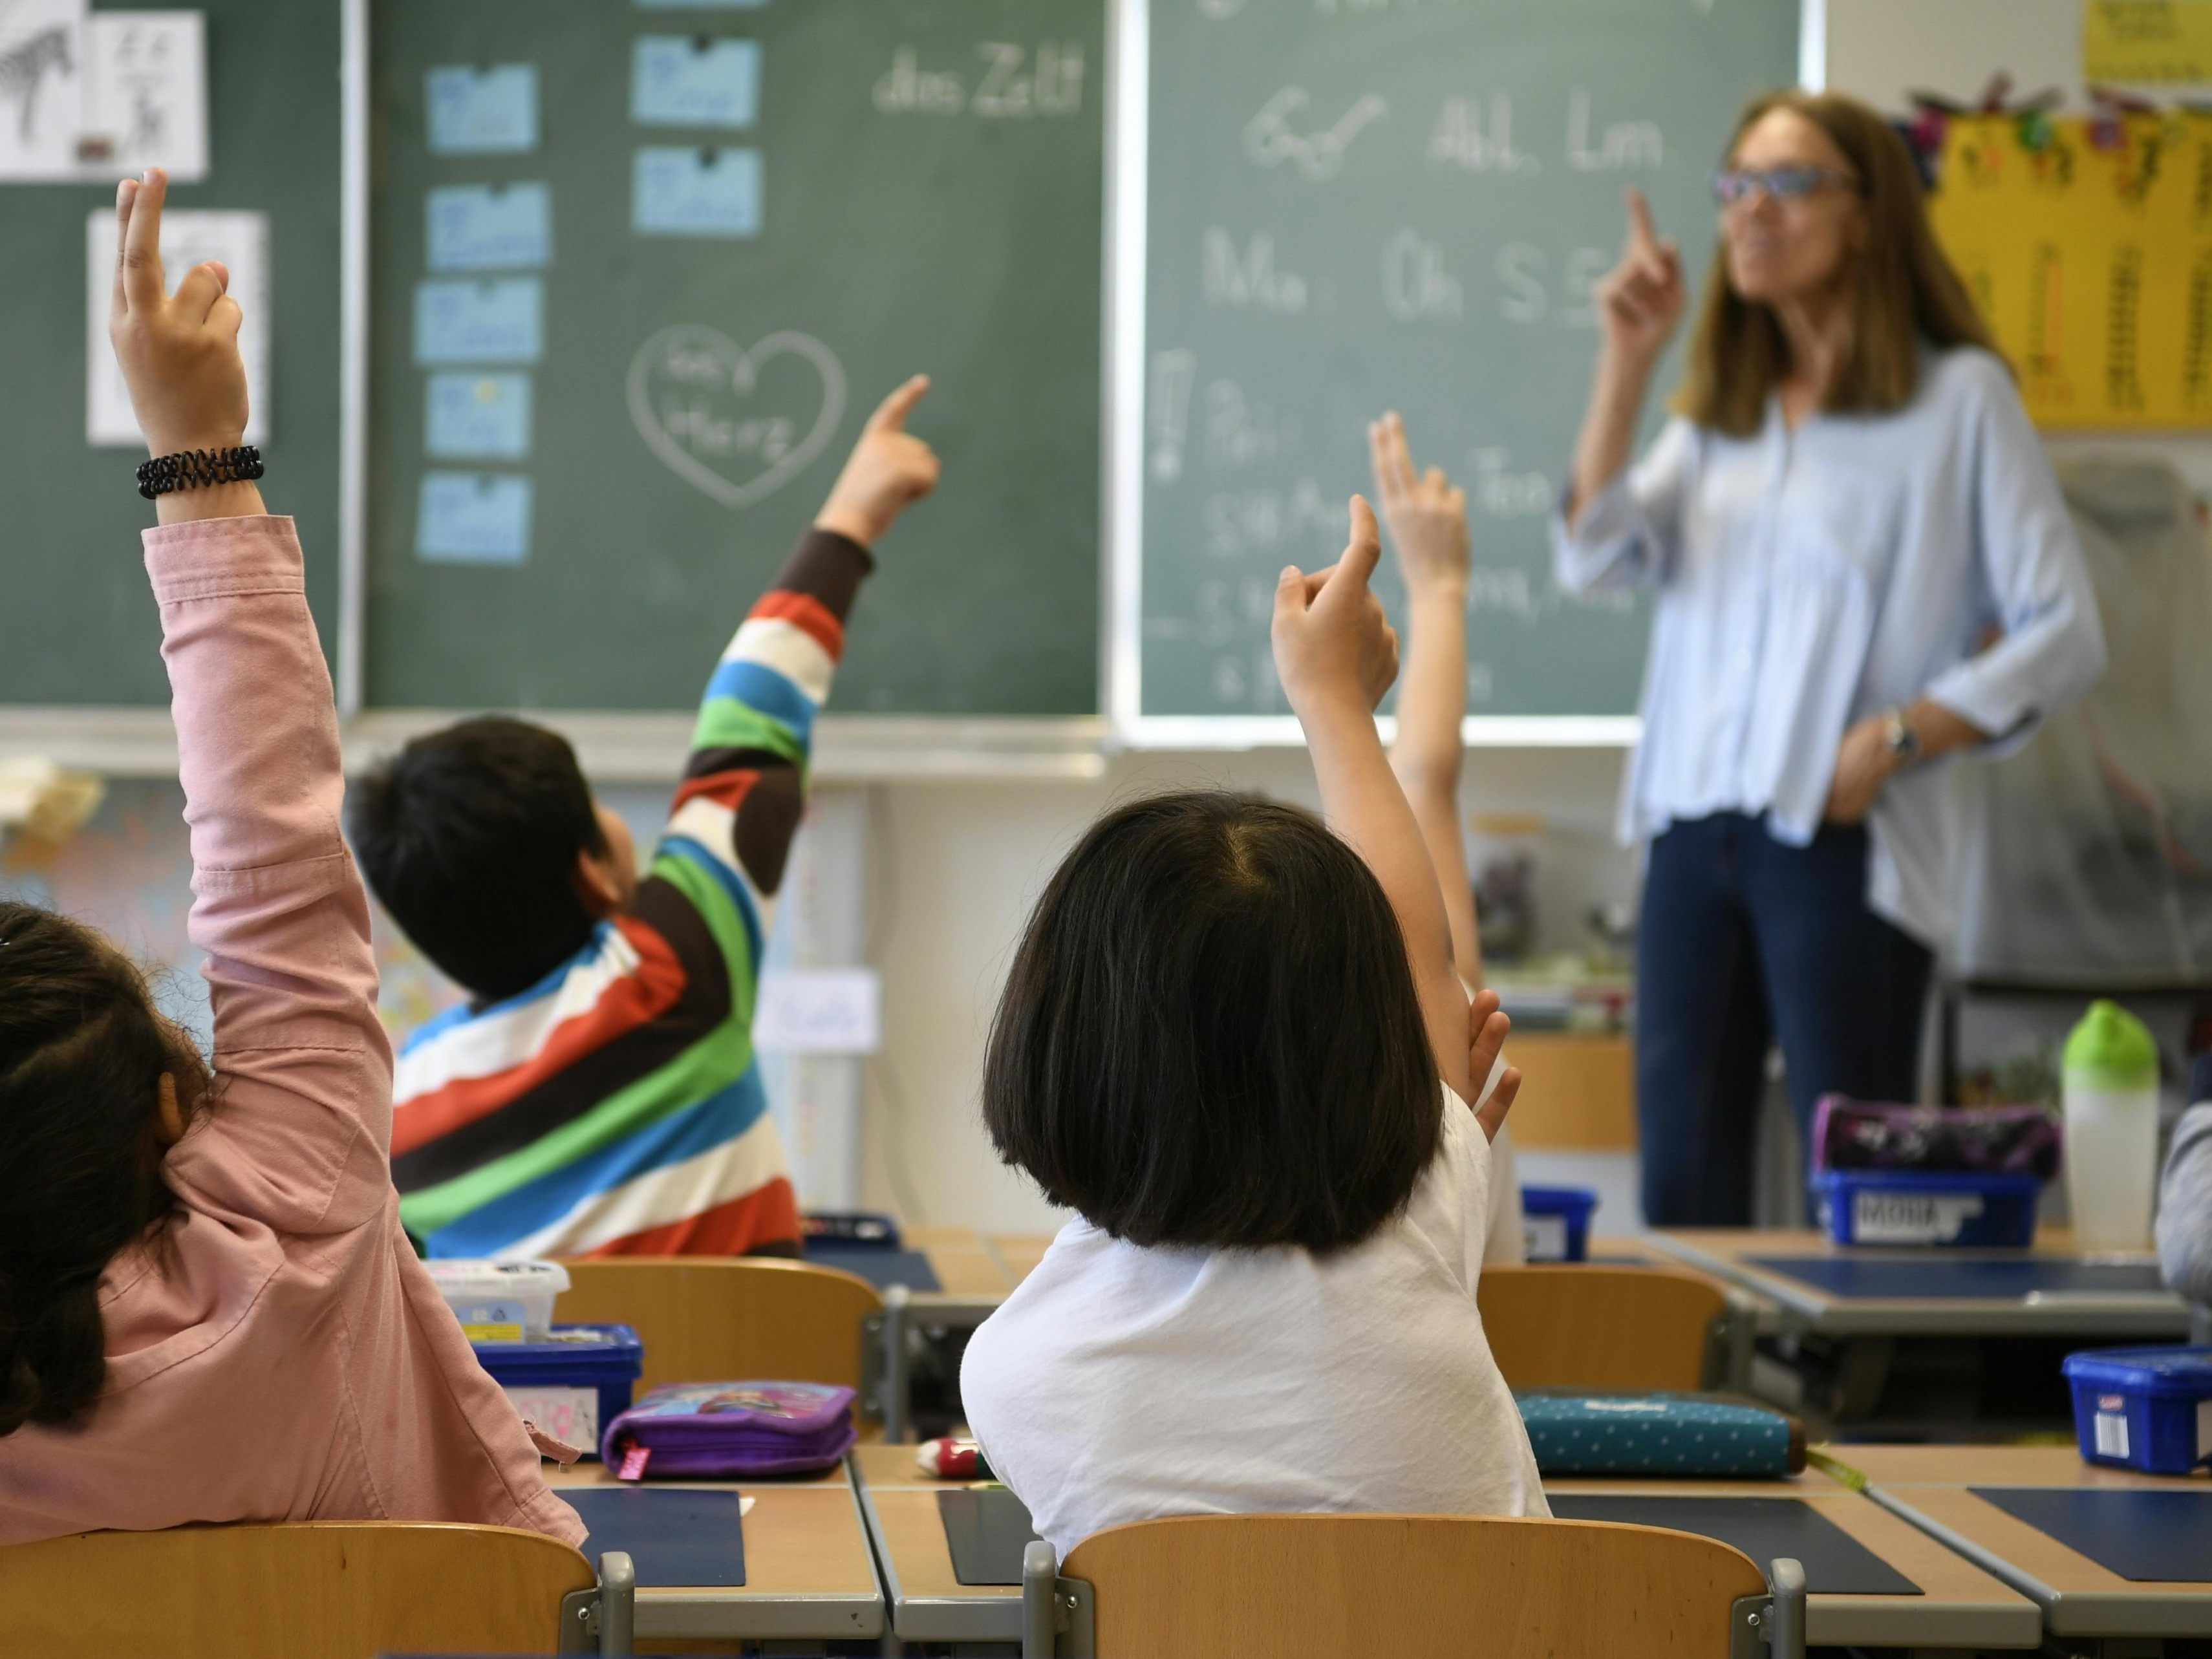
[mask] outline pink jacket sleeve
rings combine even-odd
[[[195,521],[146,532],[146,562],[161,612],[194,870],[189,938],[207,954],[219,1092],[167,1160],[167,1173],[207,1206],[289,1233],[342,1232],[372,1218],[389,1200],[390,1045],[375,1012],[376,977],[365,894],[341,835],[342,769],[331,687],[305,597],[301,553],[289,517],[247,517]]]

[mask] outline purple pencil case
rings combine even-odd
[[[1815,1176],[1826,1170],[1872,1170],[2033,1176],[2046,1182],[2056,1175],[2061,1158],[2061,1132],[2057,1114],[2040,1105],[1944,1107],[1869,1103],[1831,1094],[1820,1100],[1812,1127],[1811,1166]]]
[[[834,1465],[858,1440],[851,1413],[856,1394],[851,1388],[800,1382],[747,1381],[656,1386],[605,1426],[600,1448],[604,1462],[625,1480],[651,1476],[726,1478],[815,1471]]]

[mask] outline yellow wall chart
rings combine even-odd
[[[1938,188],[1930,204],[1935,227],[2016,370],[2029,414],[2044,427],[2174,427],[2212,424],[2212,113],[2141,112],[2097,119],[1975,115],[1953,118],[1943,139]]]

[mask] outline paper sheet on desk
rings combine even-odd
[[[268,259],[269,216],[258,211],[171,210],[163,215],[161,247],[165,281],[173,293],[187,272],[204,260],[219,259],[229,269],[228,293],[238,301],[243,315],[239,343],[246,368],[250,412],[244,441],[255,445],[268,443],[270,429],[270,346],[272,298]],[[107,332],[118,254],[117,221],[112,208],[102,207],[88,212],[87,222],[88,320],[87,441],[94,447],[136,447],[143,441]]]
[[[428,70],[425,79],[428,140],[431,154],[450,155],[529,153],[536,149],[538,139],[538,85],[537,67],[531,63],[494,64],[480,69],[471,65],[443,65]]]

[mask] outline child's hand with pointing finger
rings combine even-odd
[[[1352,701],[1370,714],[1396,678],[1399,640],[1368,584],[1380,557],[1379,532],[1373,511],[1364,498],[1355,495],[1351,501],[1352,531],[1346,553],[1334,566],[1309,576],[1294,567],[1285,567],[1279,580],[1271,633],[1276,670],[1291,702],[1301,717],[1337,698]]]
[[[817,528],[840,533],[865,547],[872,547],[890,528],[906,507],[931,493],[939,478],[939,461],[927,442],[905,430],[905,421],[931,384],[927,376],[916,374],[890,394],[871,416],[815,522]]]

